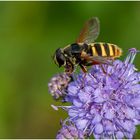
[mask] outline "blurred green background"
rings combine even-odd
[[[59,123],[60,119],[65,119],[67,115],[63,110],[55,111],[49,106],[52,104],[57,104],[48,93],[48,89],[47,85],[51,77],[55,74],[64,70],[58,68],[54,63],[51,57],[56,49],[59,47],[63,47],[70,43],[74,43],[85,21],[93,16],[99,17],[101,25],[101,32],[97,41],[111,42],[119,46],[123,49],[124,55],[120,58],[122,59],[126,56],[128,49],[134,47],[140,50],[140,2],[0,2],[0,76],[0,138],[54,138],[57,132],[60,127]],[[136,56],[135,63],[138,69],[140,66],[139,61],[140,55]],[[140,134],[137,133],[136,138],[140,138]]]

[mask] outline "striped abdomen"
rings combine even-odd
[[[89,49],[89,53],[91,53],[91,55],[96,56],[111,57],[113,58],[120,57],[121,53],[122,55],[122,50],[116,45],[108,43],[90,43],[92,44],[88,44],[90,48]]]

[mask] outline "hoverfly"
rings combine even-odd
[[[93,17],[86,22],[78,38],[75,43],[66,46],[66,47],[57,49],[54,55],[54,60],[56,64],[60,67],[62,66],[65,68],[65,72],[69,75],[71,75],[77,65],[79,65],[83,71],[84,72],[86,73],[87,71],[86,66],[89,66],[99,64],[105,64],[112,65],[111,61],[109,61],[109,59],[113,60],[113,59],[121,56],[122,52],[122,51],[117,45],[109,43],[95,42],[94,42],[97,38],[99,34],[100,30],[100,25],[99,20],[97,17]]]

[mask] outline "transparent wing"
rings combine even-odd
[[[77,40],[75,41],[78,43],[84,43],[82,42],[86,43],[90,43],[94,42],[97,38],[99,34],[100,30],[100,23],[98,18],[96,17],[92,17],[94,18],[89,19],[85,24]]]
[[[81,59],[82,58],[88,62],[86,63],[90,65],[91,64],[104,64],[113,65],[113,61],[111,61],[107,58],[99,56],[91,56],[87,54],[83,54],[85,55],[81,55]]]
[[[100,64],[102,64],[113,65],[113,59],[112,61],[104,57],[98,56],[94,56],[91,58],[93,61],[93,62],[97,63],[96,62]]]

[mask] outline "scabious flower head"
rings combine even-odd
[[[64,73],[60,73],[62,74],[58,74],[52,78],[48,85],[50,94],[51,94],[54,99],[58,99],[64,96],[65,96],[66,91],[65,93],[65,91],[67,87],[69,82],[71,81],[71,77],[68,76]]]
[[[82,72],[76,76],[75,80],[69,83],[66,92],[65,100],[72,104],[69,106],[64,106],[60,107],[67,111],[69,116],[65,121],[70,121],[76,126],[77,130],[87,134],[89,136],[93,135],[97,139],[103,138],[108,139],[112,139],[133,138],[136,130],[136,125],[140,125],[140,83],[139,85],[140,79],[140,73],[138,72],[133,64],[133,61],[137,52],[135,49],[131,49],[127,57],[124,61],[116,60],[113,62],[113,66],[107,65],[101,65],[103,66],[97,65],[93,66],[86,75]]]

